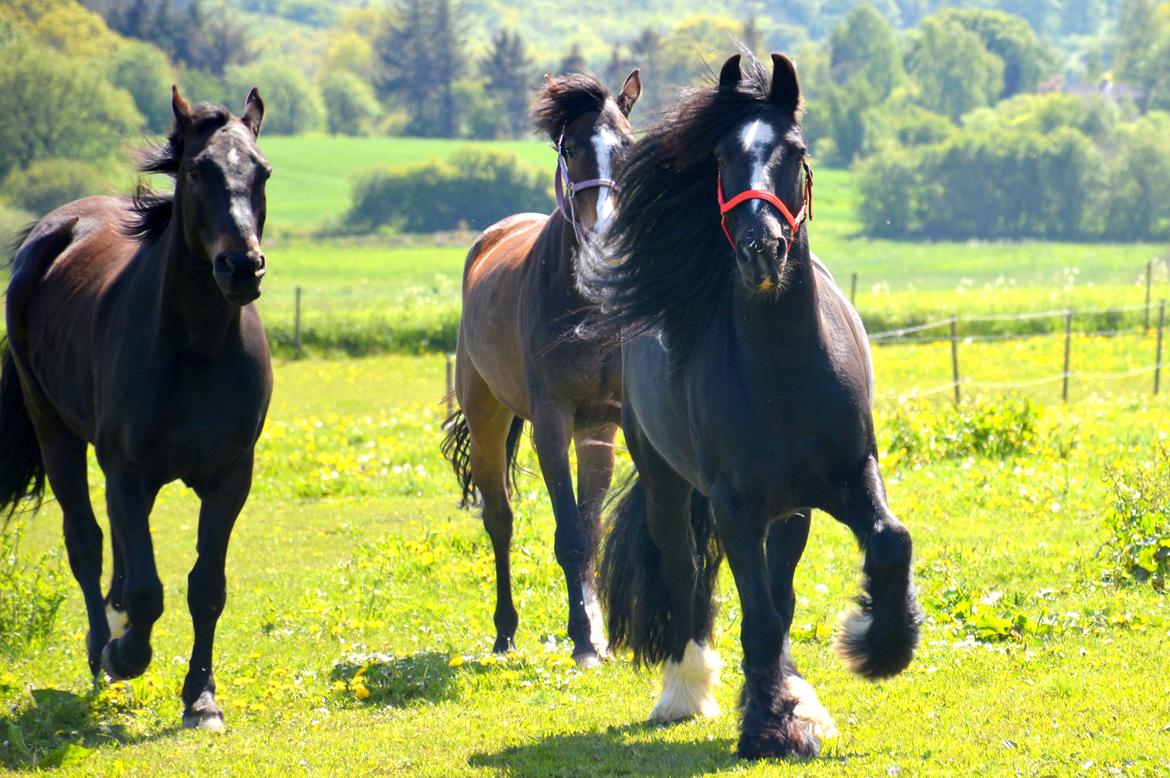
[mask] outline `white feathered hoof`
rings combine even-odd
[[[204,691],[197,699],[183,714],[182,725],[184,729],[195,729],[212,732],[221,732],[225,730],[224,716],[216,705],[210,692]]]
[[[817,753],[820,753],[820,748],[825,742],[840,737],[833,718],[820,702],[814,690],[806,680],[796,675],[790,675],[784,680],[785,695],[796,702],[792,715],[809,736],[817,741]]]
[[[722,665],[719,653],[691,640],[687,645],[681,663],[667,659],[664,668],[662,693],[650,716],[650,721],[658,723],[669,723],[697,716],[712,717],[719,715],[720,708],[712,693],[719,682],[719,672]]]
[[[840,614],[834,648],[839,660],[846,669],[855,674],[869,677],[868,667],[871,660],[871,649],[869,645],[869,633],[874,624],[872,613],[861,611],[851,611]]]

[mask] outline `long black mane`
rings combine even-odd
[[[144,180],[140,180],[132,197],[131,215],[122,226],[124,233],[144,243],[155,242],[165,231],[173,214],[174,194],[157,190]],[[183,133],[174,122],[167,138],[163,143],[149,145],[136,154],[136,169],[141,173],[160,173],[175,179],[178,175],[184,144]],[[211,131],[227,124],[232,116],[223,108],[207,103],[199,103],[191,108],[192,131],[197,132]]]
[[[605,245],[584,253],[578,282],[584,293],[599,304],[600,313],[587,335],[627,340],[652,329],[664,332],[675,365],[682,363],[717,313],[731,300],[727,291],[735,273],[734,254],[722,233],[716,195],[718,169],[713,151],[720,138],[747,119],[778,109],[769,100],[771,78],[763,63],[746,52],[742,57],[743,77],[735,91],[709,88],[691,92],[635,145],[617,173],[616,213]]]
[[[593,74],[572,74],[550,79],[546,87],[537,98],[532,110],[534,124],[537,131],[546,135],[555,141],[567,125],[585,113],[603,110],[610,93],[604,84]]]

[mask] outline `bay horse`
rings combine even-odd
[[[223,714],[215,704],[212,658],[215,627],[226,600],[225,560],[231,529],[250,492],[255,446],[266,416],[273,383],[268,343],[255,307],[266,265],[260,242],[265,219],[265,182],[272,169],[256,144],[265,107],[256,89],[250,91],[242,117],[203,102],[192,107],[173,89],[174,126],[165,143],[142,153],[139,171],[164,173],[176,179],[172,196],[141,188],[135,198],[91,197],[66,204],[36,222],[16,251],[7,294],[8,343],[0,380],[0,510],[11,512],[27,497],[39,506],[46,477],[61,507],[68,560],[83,593],[88,616],[87,659],[95,678],[102,669],[116,680],[140,676],[151,662],[151,629],[163,611],[163,588],[155,567],[149,516],[160,487],[179,478],[201,498],[196,562],[189,575],[187,599],[194,627],[194,643],[182,692],[184,728],[223,729]],[[101,585],[103,535],[92,510],[87,482],[86,445],[93,445],[105,478],[113,557],[112,584],[103,600]]]
[[[443,450],[462,486],[464,506],[482,498],[483,522],[494,549],[497,586],[494,652],[513,651],[518,619],[511,592],[510,551],[513,523],[510,493],[519,438],[526,420],[531,421],[533,440],[555,516],[554,554],[565,575],[569,607],[568,630],[579,666],[595,666],[607,652],[596,593],[593,564],[602,504],[611,480],[614,460],[613,443],[619,421],[620,375],[616,348],[605,349],[573,335],[592,306],[576,289],[576,258],[595,230],[613,217],[612,170],[634,138],[627,118],[642,89],[639,70],[634,69],[616,98],[591,74],[549,78],[533,109],[536,126],[557,148],[557,209],[551,214],[517,214],[496,223],[479,236],[467,255],[463,279],[463,306],[457,345],[455,393],[460,407],[447,421]],[[574,444],[578,463],[576,497],[568,452]]]
[[[710,688],[718,679],[719,658],[711,646],[714,583],[725,552],[741,599],[744,681],[739,755],[750,758],[816,755],[836,726],[792,661],[789,638],[796,600],[792,580],[810,531],[810,509],[821,509],[850,527],[864,551],[865,594],[838,630],[837,653],[851,670],[869,679],[895,675],[911,662],[921,618],[911,577],[911,535],[887,508],[871,414],[872,366],[862,323],[823,265],[809,251],[808,234],[812,187],[800,125],[800,90],[793,62],[773,53],[773,74],[748,53],[727,59],[716,87],[693,93],[632,148],[616,180],[617,209],[606,249],[583,262],[583,284],[600,307],[592,335],[614,334],[622,340],[622,427],[637,471],[636,479],[614,509],[602,556],[600,578],[610,640],[646,664],[664,663],[664,687],[650,718],[663,722],[719,712]]]

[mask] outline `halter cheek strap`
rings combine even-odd
[[[581,191],[586,189],[606,187],[612,190],[617,186],[611,178],[598,178],[575,182],[571,180],[564,155],[563,138],[563,130],[557,142],[557,152],[558,164],[554,187],[558,208],[564,217],[570,224],[579,242],[581,242],[583,229],[580,225],[575,214],[575,196]]]
[[[785,203],[773,193],[765,190],[749,189],[738,194],[729,200],[725,200],[721,176],[717,167],[717,199],[720,211],[722,229],[731,247],[735,250],[735,243],[726,225],[726,215],[735,208],[749,200],[761,200],[768,203],[778,210],[790,227],[792,236],[796,236],[804,222],[812,220],[812,187],[813,181],[811,168],[802,160],[802,166],[805,172],[804,195],[804,202],[795,216]]]

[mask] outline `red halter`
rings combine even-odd
[[[726,225],[726,214],[745,202],[754,199],[765,201],[775,207],[785,219],[790,227],[794,239],[805,220],[812,221],[812,189],[813,179],[811,170],[806,161],[802,161],[802,166],[805,172],[804,193],[804,202],[795,217],[782,200],[773,193],[763,190],[750,189],[737,194],[730,201],[725,201],[721,176],[717,170],[717,197],[721,218],[721,226],[733,250],[735,249],[735,243]]]

